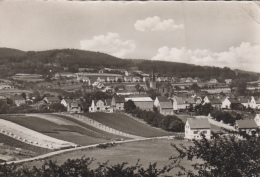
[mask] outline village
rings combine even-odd
[[[44,113],[53,112],[66,112],[72,114],[78,114],[86,112],[90,112],[121,113],[125,112],[125,103],[131,100],[137,108],[143,111],[157,112],[164,116],[171,115],[181,116],[185,115],[190,118],[183,120],[185,124],[185,129],[179,130],[185,132],[185,139],[200,138],[200,132],[205,132],[210,139],[210,125],[207,120],[196,119],[191,117],[205,115],[210,116],[211,111],[219,111],[228,112],[233,111],[249,113],[253,116],[235,118],[231,121],[227,121],[223,118],[219,119],[221,123],[231,127],[232,130],[238,130],[245,131],[250,134],[255,134],[260,125],[259,118],[257,112],[260,108],[260,98],[256,96],[241,96],[237,94],[238,88],[232,86],[232,79],[227,78],[220,82],[214,78],[203,82],[199,77],[191,78],[164,77],[157,73],[144,73],[136,68],[124,69],[118,69],[104,68],[98,71],[93,68],[79,68],[77,73],[67,72],[65,67],[63,72],[54,73],[52,78],[47,82],[38,74],[31,74],[19,73],[13,76],[9,79],[2,79],[0,85],[1,94],[0,97],[1,102],[12,107],[11,111],[20,113],[22,107],[22,113],[27,113],[40,112]],[[260,88],[260,79],[259,81],[248,82],[246,88],[251,93],[258,93]],[[23,86],[29,83],[32,88],[37,88],[37,92]],[[1,113],[12,113],[4,111]],[[216,116],[211,118],[216,120]],[[93,96],[95,92],[97,96]],[[88,98],[84,95],[88,94]],[[202,109],[206,111],[199,111]]]

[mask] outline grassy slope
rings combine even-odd
[[[65,126],[59,125],[54,123],[37,117],[17,116],[7,116],[1,115],[0,117],[4,119],[18,124],[25,127],[52,137],[63,140],[68,141],[82,145],[87,145],[94,144],[107,141],[107,140],[100,135],[101,136],[95,136],[95,133],[86,129],[76,126]]]
[[[1,134],[0,135],[0,142],[5,144],[6,145],[13,146],[11,147],[19,148],[32,151],[37,153],[35,154],[37,155],[44,154],[52,151],[49,149],[47,149],[35,146],[28,144],[25,143],[17,140],[8,136]]]
[[[100,113],[85,113],[86,116],[99,122],[110,127],[123,132],[131,134],[145,137],[149,137],[164,136],[173,135],[173,134],[160,129],[154,128],[150,126],[139,122],[127,116],[122,114]]]
[[[107,139],[111,139],[122,138],[126,139],[127,138],[123,137],[109,133],[106,132],[91,126],[82,122],[78,120],[74,119],[73,118],[62,115],[56,115],[54,116],[59,117],[75,123],[81,125],[81,126],[86,128],[97,133],[101,134],[103,138]]]

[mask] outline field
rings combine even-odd
[[[84,115],[92,119],[105,125],[120,131],[134,135],[145,137],[149,137],[168,136],[173,135],[173,133],[169,132],[156,128],[150,126],[146,124],[142,123],[139,122],[134,119],[123,114],[107,113],[85,113]]]
[[[94,157],[95,161],[91,165],[90,167],[96,168],[98,162],[105,162],[109,161],[109,165],[111,165],[124,162],[128,162],[131,166],[136,164],[139,158],[141,163],[143,167],[148,168],[149,163],[153,163],[157,162],[158,168],[162,168],[164,165],[168,165],[172,162],[169,157],[177,154],[176,150],[171,146],[171,143],[177,144],[183,144],[187,146],[192,145],[192,143],[187,141],[173,140],[162,139],[158,140],[147,140],[143,141],[120,144],[116,146],[105,149],[96,148],[77,151],[67,153],[59,155],[46,159],[47,160],[53,160],[60,164],[69,159],[74,159],[84,157],[82,156],[89,157]],[[39,167],[42,165],[43,161],[36,161],[32,162],[28,162],[24,164],[30,167],[35,166]],[[181,163],[183,165],[192,171],[191,162],[183,159]],[[180,170],[174,169],[168,175],[173,175]],[[192,161],[192,163],[200,162],[196,159]]]
[[[10,137],[3,134],[0,134],[0,143],[1,141],[0,148],[0,159],[3,160],[7,161],[12,160],[18,160],[35,156],[47,153],[52,151],[52,150],[39,147],[28,144]]]
[[[67,121],[67,125],[60,125],[56,123],[40,118],[36,116],[21,116],[23,115],[15,116],[7,116],[1,115],[0,117],[3,119],[8,120],[22,126],[49,136],[52,137],[62,140],[67,141],[81,145],[87,145],[105,142],[113,138],[122,138],[120,137],[114,136],[108,137],[105,133],[103,134],[100,132],[89,129],[79,124],[75,124],[71,123],[69,126],[67,120],[63,120],[63,118],[58,117],[54,117],[55,119],[60,118],[62,123],[63,122]]]

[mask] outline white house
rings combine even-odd
[[[90,107],[89,108],[89,112],[105,112],[112,113],[113,111],[113,109],[111,105],[111,99],[106,99],[108,100],[92,100],[92,103]]]
[[[252,96],[249,102],[249,106],[252,108],[256,108],[256,101],[254,97]]]
[[[254,119],[259,129],[260,127],[260,114],[256,114],[255,118]]]
[[[194,118],[188,118],[185,125],[185,138],[188,139],[201,139],[201,133],[203,133],[207,139],[210,139],[211,137],[211,128],[207,118],[202,118],[198,119]]]

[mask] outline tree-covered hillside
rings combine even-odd
[[[0,78],[11,76],[17,73],[31,73],[48,75],[52,73],[64,71],[62,67],[68,67],[68,71],[77,72],[77,68],[81,67],[85,67],[97,69],[102,69],[103,67],[125,69],[136,66],[138,69],[148,73],[154,72],[162,76],[187,77],[199,77],[206,80],[214,78],[221,80],[228,78],[234,79],[239,78],[245,78],[249,81],[253,80],[257,80],[260,74],[244,73],[240,72],[238,73],[226,67],[224,68],[200,66],[190,64],[160,61],[142,60],[121,59],[104,53],[87,51],[74,49],[59,49],[43,51],[33,51],[25,52],[14,49],[0,48]]]

